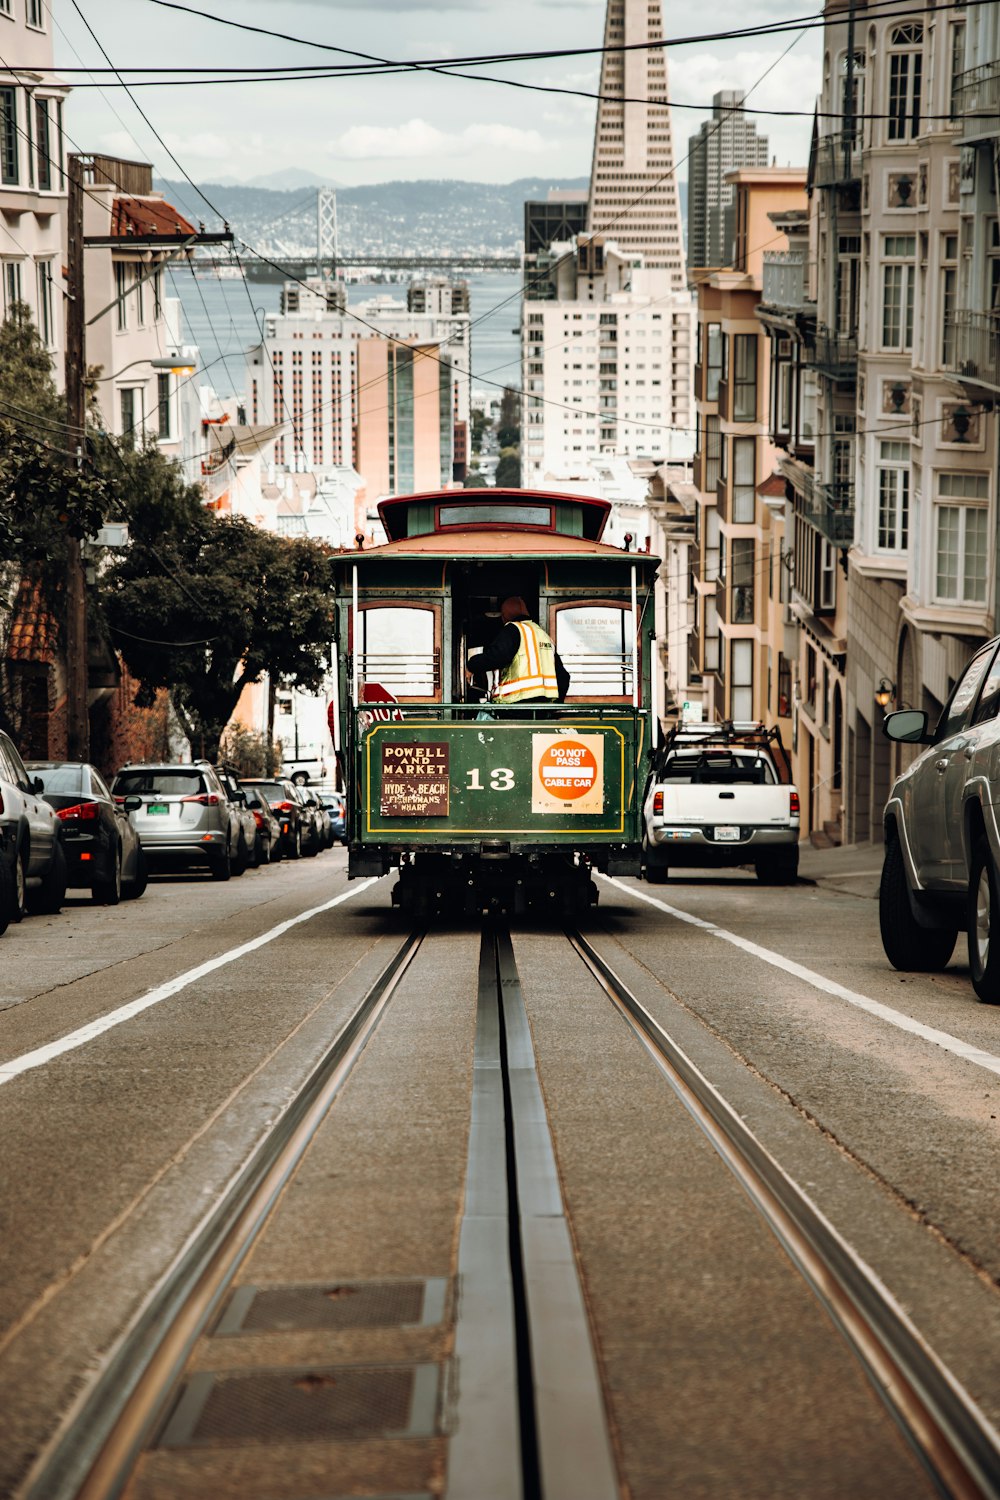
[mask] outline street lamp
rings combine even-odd
[[[874,695],[876,703],[881,707],[884,712],[895,697],[895,685],[884,676],[880,680]]]

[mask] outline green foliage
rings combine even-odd
[[[109,498],[103,481],[88,462],[76,463],[76,436],[67,428],[65,404],[55,388],[51,358],[41,341],[26,304],[16,304],[0,328],[0,558],[24,571],[40,566],[51,599],[61,564],[65,561],[67,537],[81,539],[92,534],[102,523]]]
[[[521,413],[520,396],[514,388],[507,386],[503,391],[498,422],[498,438],[501,448],[517,447],[520,441]]]
[[[521,465],[519,452],[516,447],[503,447],[501,451],[496,471],[495,482],[495,487],[508,489],[521,488]]]
[[[220,518],[204,507],[198,488],[186,484],[179,470],[153,449],[124,457],[132,478],[125,490],[130,511],[130,546],[101,579],[112,640],[150,701],[157,688],[169,690],[175,711],[197,754],[214,756],[244,687],[266,674],[312,690],[322,685],[332,636],[331,572],[327,550],[308,539],[280,539],[238,518]]]
[[[240,777],[254,778],[271,774],[275,760],[273,745],[269,757],[267,739],[264,734],[254,733],[237,720],[229,725],[220,745],[221,758],[227,763],[235,767]]]

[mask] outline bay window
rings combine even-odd
[[[877,471],[878,505],[877,548],[882,551],[905,552],[908,544],[910,483],[909,446],[908,442],[880,441],[879,446],[879,463]]]

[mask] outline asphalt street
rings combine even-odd
[[[218,885],[206,877],[155,878],[141,901],[106,909],[73,899],[58,918],[30,918],[0,939],[0,1110],[4,1273],[0,1290],[0,1494],[25,1494],[28,1475],[161,1278],[292,1098],[405,934],[389,905],[392,880],[349,883],[341,850]],[[749,874],[697,875],[660,886],[600,880],[601,903],[584,929],[597,949],[878,1277],[994,1424],[1000,1425],[1000,1240],[995,1186],[1000,1162],[1000,1012],[975,1000],[961,949],[941,976],[899,975],[883,959],[877,925],[878,850],[807,851],[796,888],[760,888]],[[918,1496],[933,1490],[845,1344],[748,1200],[555,927],[528,921],[512,931],[540,1084],[602,1386],[622,1494],[634,1497]],[[442,923],[428,936],[237,1280],[248,1286],[430,1278],[451,1288],[437,1325],[201,1339],[191,1369],[414,1361],[439,1370],[433,1428],[403,1437],[151,1449],[141,1460],[129,1494],[146,1497],[447,1494],[449,1440],[464,1417],[454,1341],[476,1020],[477,927]]]

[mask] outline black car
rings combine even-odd
[[[290,781],[282,778],[241,779],[240,785],[249,795],[253,793],[265,799],[280,824],[282,853],[292,859],[299,859],[304,851],[304,847],[312,842],[314,836],[310,812],[298,798],[297,790]]]
[[[145,855],[128,813],[141,805],[141,797],[127,798],[118,804],[98,771],[91,764],[75,762],[31,761],[28,770],[41,781],[43,797],[55,811],[62,827],[62,843],[68,867],[68,886],[89,888],[96,902],[115,906],[121,898],[136,899],[145,892],[148,877]]]

